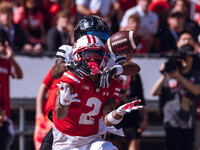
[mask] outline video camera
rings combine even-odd
[[[178,49],[177,53],[174,54],[170,56],[167,57],[169,58],[165,63],[165,67],[163,71],[161,71],[161,73],[165,72],[170,73],[175,72],[177,68],[178,69],[181,70],[183,67],[181,61],[181,60],[185,60],[187,55],[192,56],[194,55],[194,47],[190,45],[185,45],[183,46],[179,49]]]

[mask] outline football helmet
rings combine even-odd
[[[108,57],[108,55],[106,51],[103,43],[100,39],[93,35],[84,35],[75,42],[72,48],[72,58],[75,62],[78,61],[82,61],[87,64],[89,69],[91,70],[91,74],[93,75],[101,72],[106,65]]]
[[[75,41],[79,39],[81,36],[86,35],[94,35],[100,39],[101,39],[104,44],[105,44],[110,35],[110,31],[108,27],[108,26],[104,20],[99,17],[95,15],[89,15],[91,16],[87,16],[80,20],[75,27],[74,32],[74,37]]]

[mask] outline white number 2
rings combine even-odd
[[[79,124],[88,124],[90,125],[94,124],[94,118],[91,118],[94,116],[99,114],[100,109],[102,102],[98,99],[94,97],[90,97],[92,98],[89,98],[86,104],[86,106],[93,107],[94,105],[94,109],[91,111],[87,113],[82,113],[79,120]]]

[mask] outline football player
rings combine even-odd
[[[121,85],[117,80],[111,78],[110,83],[110,87],[103,88],[95,86],[98,81],[98,77],[101,76],[101,71],[106,67],[107,59],[108,59],[103,42],[95,36],[91,35],[84,35],[76,41],[72,49],[72,58],[74,62],[80,62],[86,64],[88,69],[90,70],[90,75],[85,75],[83,74],[81,78],[76,75],[70,71],[65,72],[61,78],[59,86],[58,94],[55,105],[53,109],[53,119],[54,123],[53,130],[53,143],[52,150],[63,149],[74,149],[85,150],[108,149],[117,150],[117,148],[110,142],[103,140],[99,134],[99,122],[102,116],[104,117],[104,123],[108,126],[112,126],[118,124],[126,113],[143,107],[139,105],[140,100],[133,101],[120,107],[116,109],[117,100],[119,96]]]
[[[86,64],[81,63],[83,62],[74,63],[72,60],[71,51],[72,53],[72,47],[68,45],[62,45],[57,51],[55,64],[52,71],[52,77],[57,79],[61,77],[66,70],[68,70],[72,71],[76,74],[81,77],[83,75],[81,74],[90,75],[90,70],[87,69]],[[121,75],[119,74],[128,75],[133,75],[137,74],[140,70],[140,68],[137,64],[130,61],[126,63],[126,59],[125,56],[120,56],[122,55],[115,56],[109,53],[108,58],[108,62],[103,74],[102,75],[99,81],[99,86],[103,87],[107,86],[108,88],[110,79],[115,75]],[[74,37],[75,41],[79,38],[84,35],[94,35],[97,37],[105,44],[110,35],[110,32],[108,26],[100,17],[93,15],[89,16],[87,16],[78,22],[75,28],[74,33]]]
[[[62,76],[65,71],[69,70],[78,76],[81,77],[84,75],[90,75],[91,70],[87,68],[87,64],[83,63],[85,62],[78,61],[75,63],[72,59],[72,46],[68,45],[62,45],[58,50],[56,56],[56,60],[52,70],[52,77],[56,79],[58,79]],[[114,75],[118,75],[122,73],[122,74],[127,75],[137,74],[140,70],[140,67],[136,64],[132,62],[126,62],[126,58],[123,56],[116,56],[116,57],[111,54],[107,55],[108,58],[105,69],[101,76],[97,85],[100,87],[108,87],[110,82],[110,80]],[[97,37],[105,44],[110,35],[110,33],[109,29],[107,25],[100,17],[93,15],[91,16],[87,16],[80,20],[76,26],[74,31],[74,35],[75,41],[79,38],[84,35],[94,35]],[[40,150],[44,150],[51,149],[52,139],[53,139],[52,135],[52,131],[50,130],[43,140],[42,143]],[[104,124],[101,124],[102,134],[106,132]],[[50,118],[52,118],[51,112],[50,110],[49,117]]]

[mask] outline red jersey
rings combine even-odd
[[[58,88],[57,83],[59,83],[60,79],[56,79],[52,78],[51,74],[52,72],[52,67],[46,75],[43,81],[44,84],[48,86],[48,96],[43,106],[43,111],[44,115],[47,115],[50,110],[54,105],[56,96],[57,96],[57,90]]]
[[[79,78],[70,72],[65,72],[61,79],[61,82],[68,83],[73,87],[75,93],[79,94],[77,95],[79,96],[75,97],[81,100],[81,102],[73,102],[69,105],[68,112],[67,116],[64,119],[60,120],[56,117],[55,112],[55,108],[53,111],[53,118],[55,127],[61,132],[68,135],[73,136],[89,136],[97,134],[99,129],[99,120],[102,116],[102,113],[105,102],[111,98],[118,99],[120,90],[121,90],[121,86],[120,82],[117,82],[117,80],[112,79],[110,83],[110,88],[102,88],[96,87],[90,78],[86,76],[82,79]]]
[[[1,58],[0,56],[0,108],[6,111],[6,115],[9,117],[10,117],[10,105],[9,88],[9,77],[11,74],[11,64],[9,60],[4,58]]]

